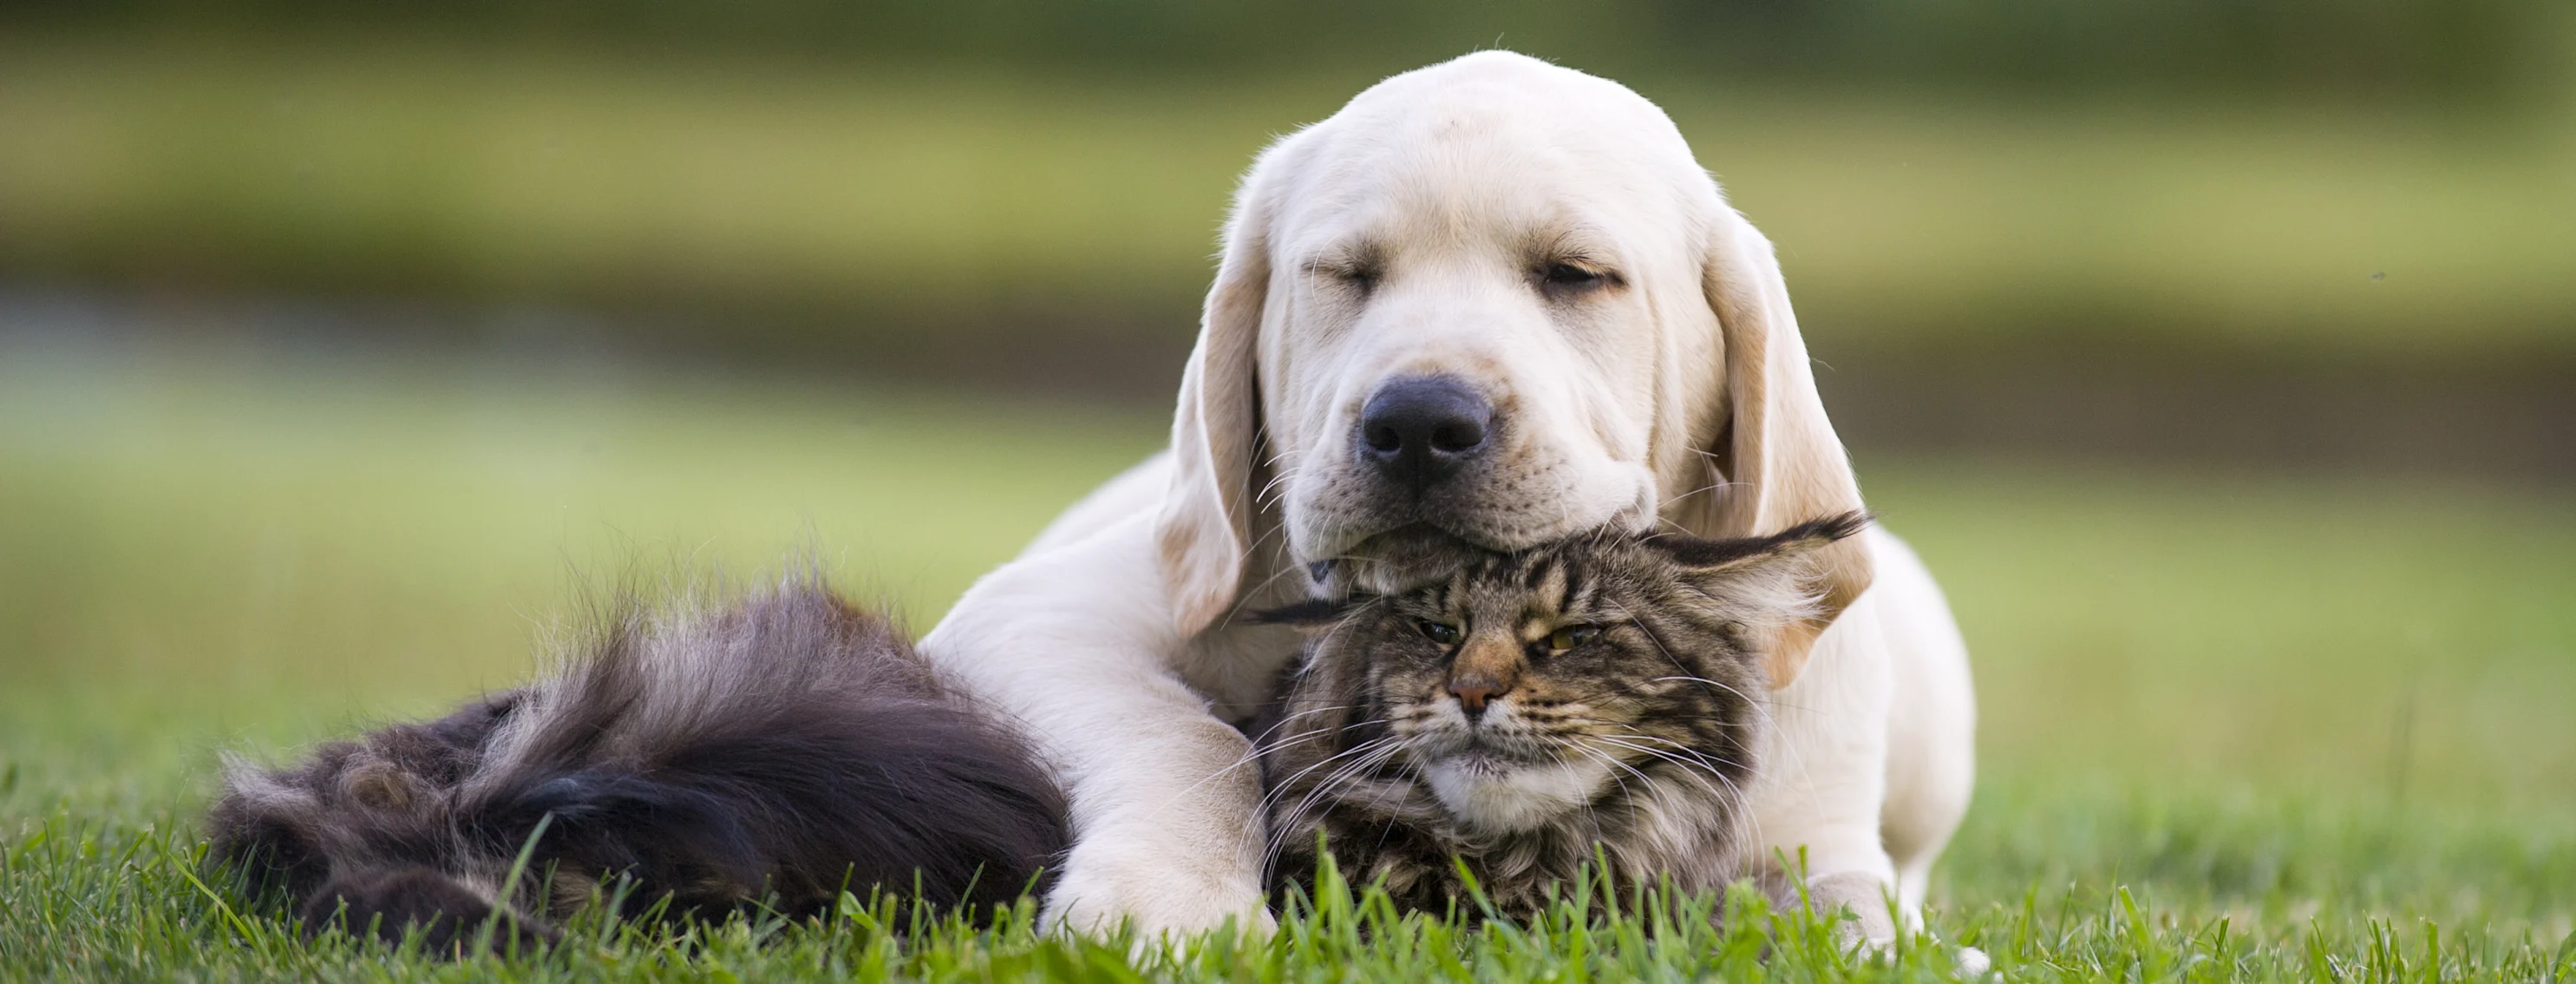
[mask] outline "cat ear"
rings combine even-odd
[[[1661,534],[1641,542],[1667,556],[1681,568],[1682,579],[1725,608],[1724,617],[1747,627],[1774,687],[1783,686],[1795,676],[1802,653],[1788,635],[1805,620],[1813,617],[1823,602],[1812,589],[1812,567],[1824,549],[1865,529],[1870,521],[1865,513],[1855,511],[1803,522],[1768,536],[1716,539]]]

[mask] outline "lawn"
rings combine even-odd
[[[511,682],[528,669],[577,585],[674,572],[750,577],[797,550],[818,555],[856,593],[890,599],[918,628],[1074,496],[1152,448],[1163,422],[1152,415],[948,392],[868,390],[451,360],[16,342],[0,350],[0,978],[322,979],[1219,978],[1232,980],[1930,978],[1950,966],[1940,946],[1855,964],[1814,947],[1808,922],[1746,914],[1714,929],[1683,905],[1609,920],[1475,931],[1325,907],[1263,944],[1210,943],[1178,956],[1001,931],[892,927],[859,900],[817,926],[749,920],[677,934],[587,923],[573,945],[540,958],[443,967],[335,940],[303,943],[286,924],[198,882],[194,826],[219,749],[281,757],[314,740]],[[2559,980],[2576,973],[2576,519],[2563,493],[2343,478],[2068,470],[2022,463],[1862,460],[1873,507],[1920,548],[1952,593],[1976,656],[1983,707],[1980,797],[1940,873],[1932,923],[1946,939],[1983,946],[2009,980]]]

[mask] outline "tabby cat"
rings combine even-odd
[[[1313,885],[1319,840],[1353,884],[1380,882],[1399,906],[1437,911],[1471,904],[1458,866],[1462,863],[1500,915],[1527,917],[1586,864],[1601,858],[1615,884],[1670,882],[1684,891],[1716,888],[1744,873],[1744,798],[1763,745],[1769,683],[1762,656],[1779,629],[1811,609],[1802,584],[1807,554],[1864,528],[1866,518],[1855,513],[1809,522],[1768,537],[1723,540],[1605,534],[1472,561],[1443,580],[1394,593],[1315,602],[1265,613],[1265,619],[1308,627],[1309,644],[1256,733],[1267,790],[1274,889]]]
[[[433,953],[539,944],[554,938],[551,921],[606,891],[626,914],[709,915],[759,903],[797,914],[820,911],[843,890],[893,889],[930,904],[985,910],[1044,882],[1070,837],[1065,798],[1014,724],[947,686],[886,619],[850,605],[817,581],[795,580],[732,602],[616,612],[551,679],[476,700],[439,721],[391,726],[277,770],[236,762],[208,820],[216,857],[257,891],[291,897],[311,930],[336,924],[393,941],[416,935]],[[1437,584],[1268,613],[1314,632],[1262,730],[1261,763],[1271,798],[1272,883],[1311,885],[1319,837],[1356,881],[1382,880],[1399,905],[1438,911],[1464,896],[1454,859],[1460,857],[1504,914],[1525,916],[1599,851],[1617,879],[1713,888],[1738,874],[1743,794],[1762,742],[1763,649],[1778,628],[1807,611],[1803,556],[1862,527],[1856,514],[1804,524],[1772,537],[1732,540],[1604,535],[1474,561]]]

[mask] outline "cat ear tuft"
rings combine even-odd
[[[1285,625],[1303,630],[1317,630],[1329,628],[1339,622],[1351,612],[1372,600],[1373,596],[1355,595],[1344,599],[1311,599],[1251,613],[1248,620],[1255,624]]]
[[[1744,569],[1765,562],[1800,557],[1865,530],[1872,518],[1864,512],[1855,511],[1805,521],[1768,536],[1714,539],[1671,534],[1658,535],[1643,541],[1694,573],[1711,574]]]

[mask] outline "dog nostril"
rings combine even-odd
[[[1367,443],[1371,449],[1383,453],[1394,453],[1402,449],[1402,437],[1399,431],[1392,426],[1380,425],[1367,428],[1364,435]]]
[[[1442,452],[1455,453],[1470,450],[1483,443],[1483,428],[1472,421],[1461,421],[1455,424],[1436,428],[1431,435],[1430,442],[1433,450]]]

